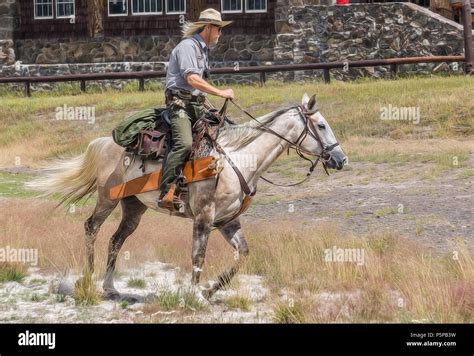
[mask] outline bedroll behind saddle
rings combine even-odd
[[[112,136],[116,144],[126,148],[127,151],[144,159],[161,159],[165,157],[169,149],[171,138],[171,132],[169,114],[167,108],[150,108],[138,112],[122,121],[112,132]],[[210,113],[196,122],[193,128],[193,150],[191,155],[191,159],[206,157],[212,149],[212,137],[215,137],[219,128],[223,123],[217,115],[217,111],[211,111]]]
[[[117,144],[127,149],[127,151],[144,158],[151,159],[158,159],[163,157],[167,151],[167,147],[169,139],[170,127],[169,123],[168,112],[166,108],[150,108],[138,112],[122,121],[112,132],[112,137]]]

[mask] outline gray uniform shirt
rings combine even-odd
[[[171,54],[167,70],[166,83],[166,89],[177,90],[179,89],[188,91],[192,93],[192,95],[206,95],[206,94],[190,86],[186,81],[186,76],[192,73],[197,74],[202,78],[203,76],[204,70],[209,68],[208,55],[208,48],[202,38],[199,34],[195,34],[191,38],[187,38],[181,41],[173,50]]]

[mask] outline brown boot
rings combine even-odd
[[[184,203],[179,197],[175,196],[176,189],[176,185],[175,184],[171,184],[170,188],[167,193],[162,193],[158,201],[158,207],[166,209],[172,211],[184,209],[185,204]]]

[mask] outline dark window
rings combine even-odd
[[[57,18],[62,17],[69,17],[74,16],[74,0],[55,0],[57,1],[56,16]]]
[[[236,12],[241,13],[242,11],[242,0],[221,0],[221,4],[222,12],[225,13],[231,13]]]
[[[35,13],[34,17],[39,19],[44,18],[53,18],[53,0],[35,0]]]
[[[246,0],[246,12],[266,12],[267,8],[267,5],[266,0]]]
[[[135,14],[161,14],[162,12],[162,0],[132,0],[132,13]]]
[[[167,7],[166,10],[167,13],[174,13],[185,14],[186,12],[185,0],[166,0]]]
[[[126,15],[128,14],[127,5],[127,0],[108,0],[108,10],[109,16],[117,16]]]

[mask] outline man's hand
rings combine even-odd
[[[227,99],[234,99],[234,93],[232,89],[224,89],[226,90],[221,90],[220,96]]]

